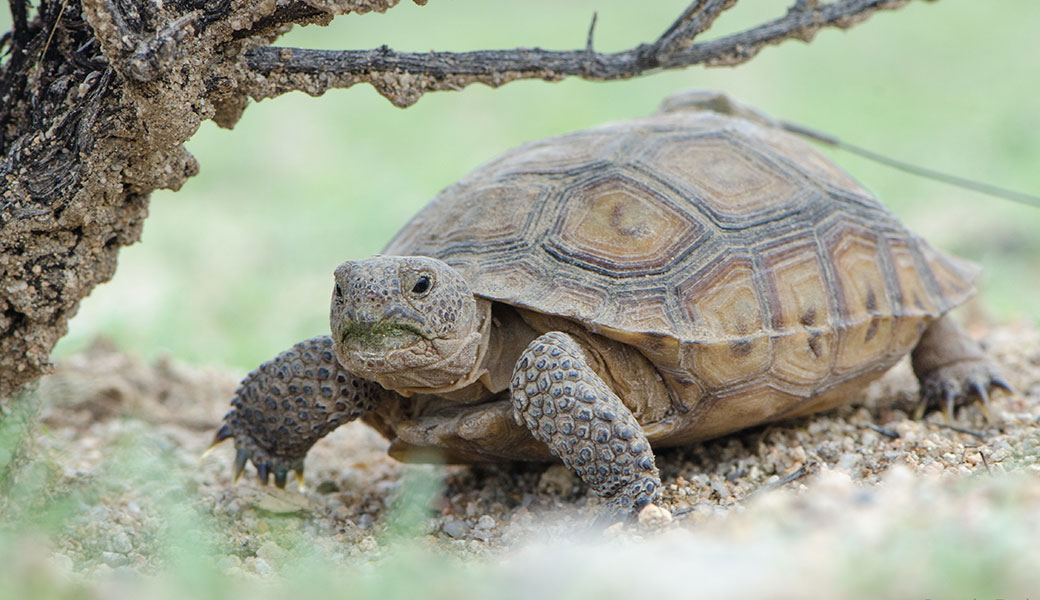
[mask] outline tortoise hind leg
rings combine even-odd
[[[988,419],[989,392],[994,388],[1001,388],[1011,393],[1012,388],[1003,378],[998,370],[985,356],[979,345],[967,336],[959,324],[947,314],[928,326],[911,356],[913,369],[920,382],[921,390],[921,403],[918,409],[918,417],[928,408],[942,408],[948,421],[952,420],[954,407],[968,404],[973,399],[977,399]]]
[[[658,500],[661,483],[649,442],[633,414],[610,389],[588,364],[580,347],[568,334],[550,331],[531,342],[514,367],[511,389],[515,420],[529,428],[534,436],[599,495],[607,500],[610,517],[624,517]]]

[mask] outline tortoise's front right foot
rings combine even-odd
[[[661,483],[649,442],[633,414],[609,388],[588,364],[578,344],[564,332],[549,332],[531,342],[516,364],[511,385],[511,393],[516,420],[530,429],[535,438],[548,445],[551,452],[607,502],[607,518],[616,520],[630,516],[658,499]]]
[[[989,421],[989,396],[992,389],[999,388],[1013,394],[1013,389],[996,368],[985,356],[978,344],[966,335],[960,326],[948,315],[932,323],[926,330],[912,354],[913,368],[920,381],[921,397],[916,416],[920,418],[926,410],[931,408],[943,410],[947,421],[952,421],[955,408],[966,405],[976,400],[985,416]]]
[[[352,421],[371,409],[381,390],[377,384],[354,376],[340,367],[335,357],[332,340],[326,335],[301,342],[258,367],[243,379],[232,400],[232,407],[214,437],[213,446],[232,437],[237,451],[232,478],[237,482],[249,461],[253,463],[262,484],[266,484],[272,474],[278,488],[284,488],[289,471],[294,471],[302,490],[304,458],[312,445],[340,425]]]

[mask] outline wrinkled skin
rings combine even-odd
[[[378,381],[388,388],[401,387],[401,374],[425,387],[438,388],[451,384],[473,369],[480,337],[475,298],[469,288],[454,269],[437,260],[423,257],[381,257],[345,262],[336,269],[330,316],[331,329],[339,362],[347,370],[359,376]]]

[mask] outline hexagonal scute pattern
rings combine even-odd
[[[891,213],[837,166],[789,134],[722,114],[687,112],[663,114],[551,138],[519,147],[486,164],[443,192],[411,221],[386,248],[389,254],[421,254],[441,258],[461,271],[478,296],[571,319],[602,335],[636,346],[674,380],[682,380],[716,398],[727,398],[745,388],[783,404],[841,386],[910,350],[925,324],[972,295],[973,266],[938,252],[904,228]]]
[[[557,218],[545,242],[545,250],[560,261],[572,263],[580,268],[614,277],[644,276],[664,272],[675,262],[694,249],[707,235],[707,228],[687,213],[672,205],[669,190],[658,185],[646,185],[629,175],[611,170],[587,182],[579,182],[564,191]]]
[[[803,196],[808,192],[804,177],[796,172],[784,169],[779,162],[772,160],[742,143],[741,139],[723,131],[710,135],[673,134],[657,136],[638,159],[647,170],[655,173],[685,195],[696,199],[702,211],[719,227],[730,229],[741,229],[782,217],[801,210],[806,200]]]
[[[807,174],[815,180],[818,186],[830,188],[840,195],[850,195],[858,197],[868,204],[877,205],[877,200],[873,198],[867,190],[847,173],[803,140],[791,135],[777,136],[765,128],[753,126],[740,128],[741,134],[747,140],[789,167]]]
[[[775,354],[771,366],[771,375],[779,380],[795,384],[814,386],[826,381],[833,367],[835,310],[832,290],[827,279],[820,248],[815,236],[798,235],[767,242],[757,250],[764,281],[763,291],[771,309],[771,329],[788,334],[775,337]]]
[[[771,355],[771,340],[755,268],[749,257],[731,254],[693,274],[678,287],[686,323],[698,325],[712,336],[684,345],[682,362],[710,388],[719,389],[738,381],[761,376],[769,366]]]
[[[475,249],[487,254],[507,252],[527,244],[527,230],[538,215],[538,208],[545,203],[539,196],[551,194],[551,189],[527,182],[494,181],[468,185],[462,182],[448,188],[410,222],[386,249],[384,253],[394,255],[419,254],[444,258],[456,251],[463,254],[471,254]]]
[[[525,178],[532,173],[550,176],[572,172],[587,172],[591,166],[593,169],[608,166],[616,161],[622,152],[631,152],[635,140],[619,136],[610,126],[606,126],[536,141],[517,147],[490,161],[473,173],[480,181],[489,177],[499,180],[507,180],[513,177]]]

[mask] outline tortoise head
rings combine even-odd
[[[331,329],[338,359],[347,370],[391,388],[438,388],[450,385],[475,368],[478,347],[482,333],[476,300],[469,286],[455,269],[438,260],[425,257],[376,256],[368,259],[344,262],[336,270],[330,317]]]

